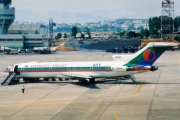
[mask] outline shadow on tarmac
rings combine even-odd
[[[105,80],[97,81],[94,83],[85,83],[81,82],[74,80],[76,81],[45,81],[41,80],[37,82],[33,82],[33,83],[48,84],[55,84],[63,86],[67,84],[71,84],[79,86],[88,88],[93,89],[102,89],[95,85],[100,84],[122,84],[133,85],[137,85],[144,84],[142,85],[155,84],[180,84],[180,82],[178,83],[163,83],[157,82],[159,83],[153,82],[138,82],[136,83],[129,80]],[[27,84],[29,83],[21,82],[18,84]]]

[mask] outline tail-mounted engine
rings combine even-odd
[[[151,67],[150,71],[154,71],[158,70],[158,67],[154,66],[151,66]]]
[[[149,71],[154,71],[158,70],[158,67],[154,66],[136,66],[130,67],[122,66],[120,67],[112,67],[111,70],[114,71],[138,71],[142,70]]]

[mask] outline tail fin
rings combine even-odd
[[[131,60],[130,58],[127,63],[123,65],[126,66],[137,66],[141,65],[146,66],[151,66],[165,51],[166,50],[170,47],[179,45],[175,43],[159,42],[151,42],[149,43],[142,49],[136,53],[131,56]]]

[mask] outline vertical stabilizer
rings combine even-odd
[[[174,43],[158,42],[153,42],[149,43],[142,49],[136,53],[132,55],[131,59],[128,59],[130,60],[123,65],[125,66],[137,66],[139,65],[150,66],[165,52],[168,48],[173,46],[177,46],[179,44]]]

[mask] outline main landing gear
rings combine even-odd
[[[87,79],[83,78],[78,80],[81,81],[82,81],[83,84],[88,84],[86,83],[94,84],[95,82],[95,78],[91,78]]]
[[[23,80],[25,83],[29,82],[33,83],[34,82],[38,82],[39,80],[39,78],[23,78]]]
[[[89,83],[95,83],[95,78],[90,78],[89,81]]]
[[[133,75],[128,75],[127,78],[131,79],[134,83],[138,83],[135,79]]]

